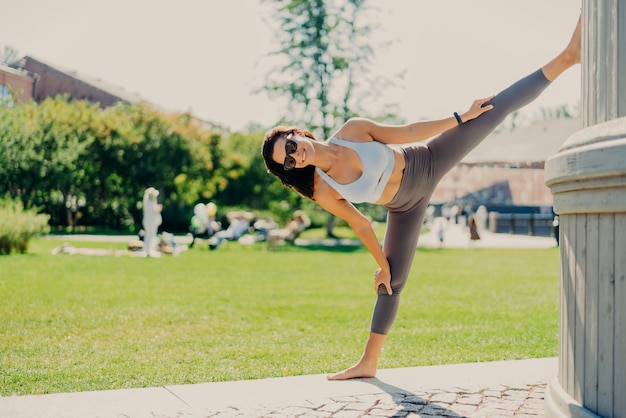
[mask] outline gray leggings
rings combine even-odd
[[[393,294],[388,295],[384,286],[380,286],[371,324],[371,331],[380,334],[387,334],[397,314],[401,292],[406,283],[415,253],[422,223],[431,196],[439,180],[499,125],[509,114],[534,100],[550,83],[545,77],[542,71],[538,70],[499,93],[490,103],[494,108],[475,119],[447,131],[438,136],[427,141],[402,147],[406,163],[399,191],[389,204],[384,206],[388,210],[387,227],[384,240],[383,251],[390,264]]]

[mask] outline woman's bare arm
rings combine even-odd
[[[392,293],[390,267],[387,259],[374,232],[370,222],[364,215],[349,202],[342,198],[335,196],[329,190],[321,193],[316,192],[315,199],[318,204],[327,211],[340,218],[346,221],[368,250],[372,255],[380,268],[376,275],[375,284],[376,291],[379,285],[383,284],[390,295]]]
[[[353,141],[364,142],[373,140],[389,144],[399,144],[423,141],[448,130],[458,125],[458,122],[454,116],[442,119],[416,122],[403,125],[388,125],[379,123],[369,119],[361,118],[353,118],[348,121],[333,136],[344,139]],[[466,122],[493,108],[493,105],[482,106],[487,102],[493,98],[493,96],[487,98],[475,100],[468,111],[460,115],[462,122]]]

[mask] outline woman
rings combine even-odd
[[[262,151],[267,169],[282,180],[283,184],[314,200],[326,210],[347,222],[373,256],[379,267],[374,274],[374,288],[378,296],[374,309],[369,336],[362,357],[354,366],[332,375],[327,379],[336,380],[375,376],[379,357],[384,341],[397,313],[401,291],[405,285],[416,248],[422,222],[430,197],[440,179],[487,136],[512,112],[531,102],[553,81],[567,69],[580,62],[580,20],[566,48],[551,61],[535,72],[515,83],[495,96],[475,100],[467,112],[443,119],[396,126],[385,125],[363,118],[350,119],[326,141],[319,141],[308,131],[292,127],[276,127],[267,133],[263,142]],[[352,203],[368,202],[383,205],[388,211],[387,226],[382,249],[367,218],[354,207]],[[400,147],[390,147],[391,143]]]

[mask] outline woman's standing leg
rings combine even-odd
[[[396,316],[400,301],[400,295],[408,277],[415,253],[422,224],[430,195],[426,195],[418,205],[407,211],[401,212],[389,212],[383,248],[390,265],[392,279],[391,284],[393,291],[393,295],[388,295],[385,289],[381,286],[374,309],[370,332],[362,357],[356,365],[341,372],[328,376],[328,380],[342,380],[359,377],[375,377],[379,356],[388,332]]]

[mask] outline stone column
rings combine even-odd
[[[582,79],[582,89],[581,108],[584,127],[621,117],[626,116],[626,0],[583,0]]]
[[[546,395],[546,417],[626,417],[626,0],[583,0],[582,97],[581,102],[583,129],[570,137],[557,154],[546,161],[545,179],[554,196],[554,207],[560,218],[560,256],[561,268],[559,334],[559,358],[558,377],[550,382]]]

